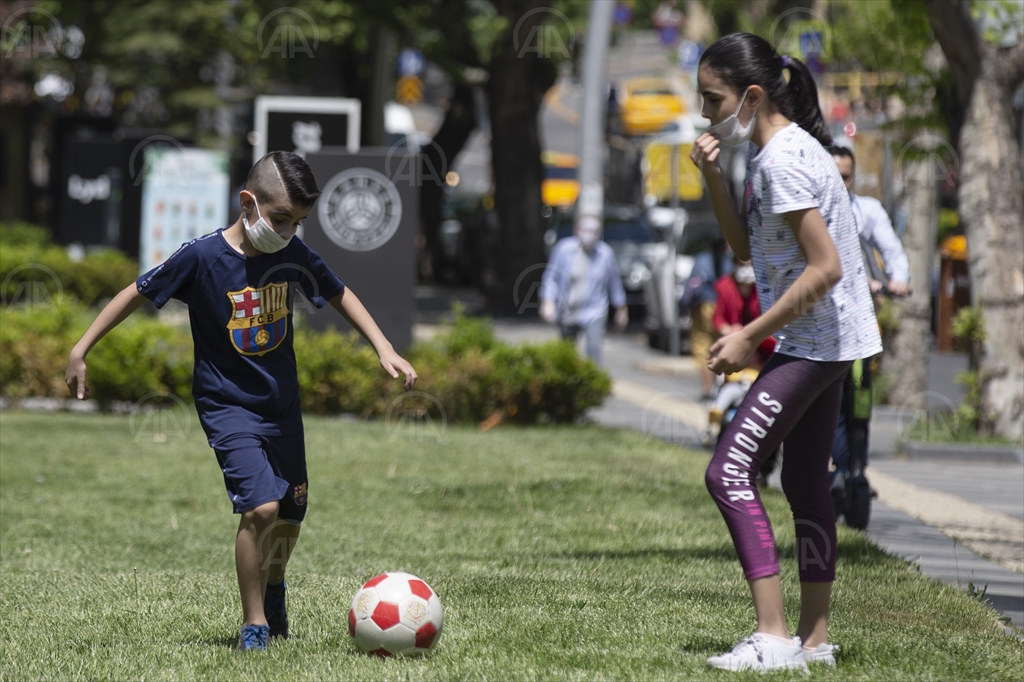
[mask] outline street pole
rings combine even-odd
[[[669,248],[668,267],[671,273],[671,296],[668,302],[670,314],[669,337],[668,349],[671,356],[676,357],[680,355],[679,330],[679,302],[676,296],[676,273],[677,245],[680,219],[679,214],[679,153],[680,149],[678,141],[672,141],[671,156],[671,180],[672,192],[670,205],[673,210],[673,221]]]
[[[603,216],[604,154],[605,142],[604,138],[606,106],[607,57],[613,18],[616,2],[594,0],[590,6],[583,76],[583,102],[581,122],[581,157],[579,171],[580,193],[577,213],[578,217],[591,216],[601,220]]]

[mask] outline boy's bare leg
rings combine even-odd
[[[260,550],[267,552],[271,546],[264,540],[261,547],[260,539],[276,521],[280,503],[273,501],[242,513],[235,543],[236,568],[243,611],[243,627],[247,625],[267,625],[263,609],[263,601],[265,586],[265,572],[261,570]]]
[[[270,535],[264,545],[271,554],[263,559],[262,586],[265,592],[267,583],[278,585],[284,580],[286,567],[296,543],[301,529],[301,524],[278,520],[270,531]]]
[[[827,632],[832,582],[801,582],[801,607],[800,620],[797,632],[805,646],[815,648],[820,644],[828,642]]]

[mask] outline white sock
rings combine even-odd
[[[758,633],[777,640],[784,643],[788,646],[793,646],[794,644],[792,638],[785,638],[774,635],[767,633],[762,632]]]

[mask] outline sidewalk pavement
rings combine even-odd
[[[886,550],[919,566],[921,571],[945,583],[985,590],[985,600],[1019,629],[1024,628],[1024,508],[1024,466],[1013,464],[909,461],[896,458],[897,416],[896,411],[880,406],[873,417],[868,477],[880,496],[873,504],[867,535]],[[592,420],[605,426],[635,429],[653,437],[700,450],[706,427],[707,407],[699,401],[701,390],[697,365],[690,357],[672,358],[648,348],[644,334],[608,334],[604,344],[604,365],[614,379],[613,396],[588,414]],[[527,320],[498,320],[494,323],[497,335],[508,342],[542,341],[558,337],[552,327]],[[959,357],[932,357],[929,366],[929,389],[950,396],[952,374],[959,368]]]

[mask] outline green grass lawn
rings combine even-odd
[[[705,657],[726,650],[754,628],[753,609],[725,525],[702,484],[708,454],[688,451],[634,433],[590,427],[479,430],[448,429],[439,443],[431,431],[389,433],[384,425],[307,418],[310,511],[288,575],[292,638],[261,655],[233,652],[241,616],[234,571],[232,541],[237,520],[231,513],[218,468],[194,415],[186,438],[173,429],[157,444],[144,425],[135,438],[128,417],[0,412],[0,679],[488,679],[764,679],[757,675],[708,671]],[[1000,631],[995,613],[957,589],[938,584],[843,527],[831,633],[842,649],[838,670],[813,669],[821,679],[1018,679],[1024,663],[1024,644]],[[413,572],[435,587],[445,609],[445,627],[437,651],[427,660],[375,660],[358,653],[347,632],[346,615],[351,597],[363,581],[386,569]],[[798,598],[791,518],[781,493],[769,492],[765,497],[779,540],[787,605],[794,629]]]

